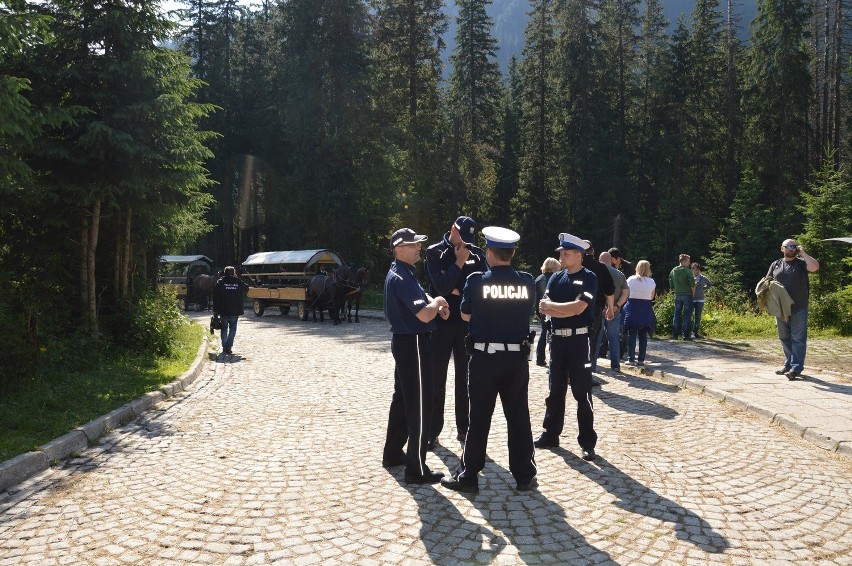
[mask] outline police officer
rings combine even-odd
[[[539,305],[540,312],[552,316],[551,362],[549,376],[549,395],[546,400],[546,411],[543,425],[544,431],[534,444],[537,448],[559,447],[559,439],[564,423],[567,387],[569,383],[574,397],[578,404],[577,415],[579,432],[578,442],[582,450],[582,457],[587,460],[594,460],[597,435],[594,430],[591,363],[590,358],[590,328],[594,320],[593,307],[598,284],[595,274],[583,267],[583,256],[588,244],[573,234],[560,233],[560,245],[557,249],[562,270],[553,275],[548,283],[546,295]]]
[[[431,338],[434,397],[432,405],[432,421],[428,449],[434,449],[444,424],[444,412],[449,359],[452,353],[454,364],[455,392],[455,415],[459,441],[463,440],[468,427],[468,394],[467,389],[468,357],[465,351],[464,339],[467,334],[467,323],[461,318],[459,308],[463,288],[468,275],[487,270],[484,251],[475,245],[476,222],[468,216],[459,216],[441,241],[428,247],[426,254],[426,270],[432,296],[443,296],[449,304],[449,317],[445,320],[439,319]]]
[[[470,333],[467,343],[471,354],[469,369],[470,422],[460,463],[452,478],[441,481],[442,485],[457,491],[478,492],[478,473],[484,468],[488,434],[497,396],[500,396],[507,422],[510,469],[520,491],[536,487],[536,469],[528,403],[529,366],[528,357],[531,347],[529,321],[534,308],[535,286],[531,274],[515,271],[510,264],[519,235],[514,231],[498,227],[487,227],[482,230],[486,241],[486,260],[491,267],[487,272],[469,275],[460,305],[462,318],[470,322]]]
[[[430,357],[430,333],[434,328],[435,316],[448,317],[448,302],[442,297],[433,298],[427,295],[417,279],[414,265],[420,260],[421,244],[427,238],[406,227],[396,231],[389,241],[395,257],[386,278],[384,288],[384,313],[391,325],[392,339],[392,352],[395,362],[394,389],[390,410],[382,463],[386,468],[405,464],[405,482],[410,483],[437,483],[444,474],[431,471],[426,464],[426,447],[431,417],[429,406],[433,393]],[[407,441],[407,453],[401,452]]]

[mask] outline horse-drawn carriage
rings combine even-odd
[[[313,277],[325,273],[334,272],[345,264],[342,259],[336,252],[324,249],[317,250],[303,250],[260,252],[250,256],[242,263],[243,275],[252,281],[247,297],[252,300],[253,313],[257,316],[262,316],[268,306],[278,307],[282,315],[288,314],[291,306],[295,305],[300,319],[307,320],[310,309],[316,307],[316,299],[310,295],[310,282]]]
[[[214,280],[213,263],[211,259],[203,255],[164,255],[159,260],[157,284],[160,290],[174,294],[184,302],[184,308],[188,309],[192,303],[199,311],[208,307],[210,293]]]

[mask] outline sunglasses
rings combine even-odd
[[[791,250],[795,250],[799,248],[798,247],[797,245],[785,245],[784,247],[787,249]]]

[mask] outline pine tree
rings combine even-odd
[[[473,143],[485,143],[496,145],[498,111],[501,91],[501,79],[496,57],[497,43],[492,34],[492,22],[485,9],[492,0],[459,0],[458,5],[456,48],[450,59],[452,70],[450,78],[450,97],[452,113],[461,120],[462,128]]]
[[[746,123],[744,155],[749,162],[745,165],[753,170],[759,182],[762,193],[761,201],[771,205],[778,218],[779,233],[796,233],[800,225],[791,203],[808,177],[807,143],[808,137],[807,112],[811,86],[807,45],[808,25],[811,12],[809,3],[803,0],[759,0],[757,16],[751,25],[752,36],[746,59],[744,96],[747,119]]]
[[[521,137],[522,151],[520,162],[519,191],[512,204],[514,215],[513,224],[520,233],[524,235],[523,261],[533,266],[552,253],[553,232],[550,228],[551,218],[557,199],[567,197],[564,193],[558,196],[555,187],[554,151],[552,126],[556,110],[553,51],[556,45],[554,34],[553,12],[555,2],[551,0],[532,0],[530,16],[525,35],[524,59],[520,66],[522,121]],[[561,222],[568,224],[571,219],[562,217]]]

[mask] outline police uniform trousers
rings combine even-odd
[[[528,403],[529,365],[525,353],[500,351],[490,354],[476,350],[469,360],[470,421],[460,465],[455,474],[461,483],[477,484],[477,474],[484,468],[489,431],[498,393],[507,423],[510,471],[519,484],[526,483],[536,475],[536,469]]]
[[[419,334],[392,334],[392,352],[395,362],[394,391],[390,408],[384,452],[384,460],[392,460],[398,456],[407,442],[406,461],[406,476],[420,476],[429,471],[426,465],[426,447],[431,421],[431,401],[433,397],[429,333]]]
[[[546,411],[543,426],[547,436],[553,439],[558,438],[564,428],[565,408],[568,384],[577,403],[577,415],[579,434],[577,439],[580,447],[592,450],[596,446],[597,435],[594,429],[594,422],[592,390],[592,379],[590,357],[590,333],[568,336],[552,335],[551,346],[551,357],[549,377],[549,395],[546,400]]]
[[[434,390],[434,397],[432,405],[432,420],[430,438],[435,440],[440,434],[444,425],[444,413],[449,359],[452,354],[454,363],[455,397],[455,416],[458,433],[461,437],[465,436],[468,426],[468,385],[467,381],[468,365],[468,358],[465,348],[464,340],[468,330],[468,324],[462,321],[455,321],[451,322],[440,320],[436,322],[436,330],[431,333],[432,367]]]

